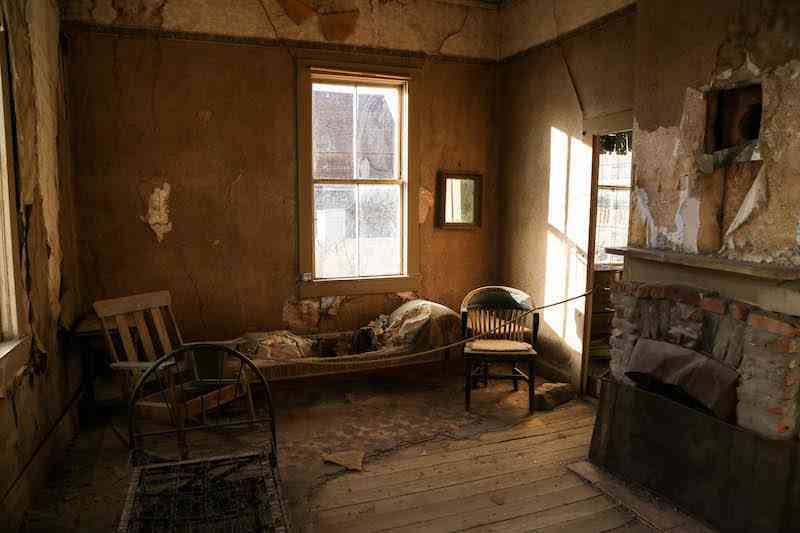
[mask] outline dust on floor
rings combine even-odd
[[[273,393],[277,417],[280,469],[295,524],[314,522],[309,515],[309,503],[324,482],[343,473],[345,468],[321,461],[323,454],[341,451],[363,450],[367,463],[395,451],[425,442],[464,439],[486,432],[510,427],[527,417],[527,391],[523,383],[515,394],[509,382],[491,382],[489,387],[473,391],[472,412],[465,412],[463,404],[463,378],[455,375],[444,376],[436,369],[422,367],[416,371],[403,374],[360,376],[323,381],[300,381],[273,385]],[[71,445],[65,458],[51,474],[47,486],[40,491],[21,531],[26,533],[58,531],[114,531],[122,509],[128,484],[128,451],[109,425],[114,420],[118,428],[124,424],[124,409],[98,416],[99,421],[79,434]]]

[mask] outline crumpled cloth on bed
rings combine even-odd
[[[243,351],[254,359],[263,359],[286,360],[308,357],[313,355],[313,344],[309,339],[286,330],[249,333],[242,336],[245,345]]]
[[[426,350],[454,342],[460,338],[460,319],[458,314],[445,306],[431,301],[418,299],[406,302],[389,315],[381,315],[364,328],[372,331],[372,344],[365,353],[375,355],[384,350],[390,355]],[[317,356],[313,336],[301,336],[285,330],[278,331],[248,333],[243,336],[244,342],[240,349],[255,360],[283,361]]]

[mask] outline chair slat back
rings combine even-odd
[[[171,297],[169,291],[159,291],[98,301],[92,305],[101,322],[106,340],[114,362],[126,361],[131,362],[153,362],[163,355],[182,345],[183,341],[176,321],[171,309]],[[168,318],[165,322],[164,312]]]
[[[473,335],[481,335],[485,338],[523,341],[530,330],[527,326],[530,322],[529,317],[523,317],[525,311],[518,309],[496,308],[487,308],[475,307],[468,309],[468,324]]]
[[[517,289],[500,286],[489,286],[476,289],[468,294],[461,306],[463,334],[479,335],[488,339],[500,339],[536,343],[538,332],[539,318],[537,313],[529,313],[533,308],[529,295]]]

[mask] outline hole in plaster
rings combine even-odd
[[[710,154],[759,140],[762,110],[762,88],[759,83],[734,88],[710,92],[706,95],[707,103],[706,153]]]

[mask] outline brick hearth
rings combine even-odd
[[[618,381],[633,384],[625,375],[634,346],[640,337],[673,343],[699,352],[737,370],[740,376],[737,392],[737,424],[767,437],[785,439],[798,437],[798,399],[800,395],[800,318],[756,308],[743,302],[727,299],[714,292],[683,285],[649,284],[626,281],[615,284],[611,291],[615,311],[611,341],[611,372]]]

